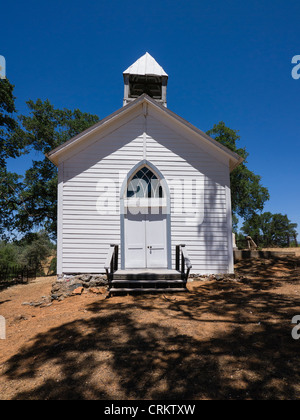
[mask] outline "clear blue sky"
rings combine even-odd
[[[241,140],[240,145],[250,151],[249,168],[262,177],[263,183],[270,191],[271,199],[264,210],[287,214],[291,220],[298,223],[300,232],[300,196],[299,192],[300,170],[300,81],[291,77],[292,57],[300,54],[300,2],[295,0],[253,0],[249,1],[225,0],[206,1],[142,0],[121,1],[35,0],[3,2],[1,6],[1,35],[0,54],[6,57],[8,78],[14,85],[18,111],[26,114],[25,100],[48,99],[58,108],[75,108],[104,117],[122,106],[123,92],[122,72],[148,50],[169,74],[168,107],[173,111],[205,131],[223,119],[229,127],[240,130]],[[21,173],[30,165],[28,156],[26,161],[10,162],[9,169]]]

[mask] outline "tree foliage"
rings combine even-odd
[[[7,243],[3,241],[0,241],[0,267],[7,267],[17,265],[19,262],[19,250],[16,244],[11,243]]]
[[[43,274],[42,266],[47,258],[55,253],[55,248],[48,235],[44,230],[40,232],[32,233],[25,235],[23,239],[18,241],[17,240],[10,242],[0,241],[0,268],[3,267],[24,266],[30,267],[39,273]]]
[[[7,79],[0,79],[0,236],[3,237],[8,229],[12,227],[14,213],[18,207],[18,195],[20,191],[20,177],[16,174],[7,172],[7,160],[10,158],[15,158],[20,156],[22,152],[22,146],[13,135],[17,129],[18,125],[15,116],[16,111],[15,106],[15,98],[13,93],[14,87]]]
[[[28,101],[29,115],[19,117],[20,125],[15,131],[11,138],[22,144],[24,151],[28,152],[33,150],[39,154],[40,159],[33,161],[32,166],[26,173],[22,185],[22,191],[18,196],[19,207],[15,217],[15,227],[19,232],[25,233],[37,228],[44,229],[51,234],[54,239],[56,235],[57,213],[57,168],[44,155],[68,140],[85,130],[99,121],[98,116],[82,112],[78,110],[73,111],[66,109],[60,110],[55,108],[49,101],[36,100],[36,102]]]
[[[23,187],[20,176],[16,174],[8,172],[4,169],[5,170],[0,171],[0,180],[1,178],[0,187],[0,239],[6,239],[11,236],[14,231],[15,223],[16,212],[20,210],[24,204],[20,199],[23,190],[22,186]]]
[[[36,272],[42,272],[42,264],[45,262],[46,258],[52,255],[54,250],[54,246],[51,242],[47,233],[43,231],[28,235],[20,242],[18,244],[20,251],[20,261],[24,266],[28,265],[32,268],[34,268]]]
[[[2,171],[6,166],[6,162],[9,157],[15,158],[15,157],[19,156],[20,149],[20,145],[12,141],[10,135],[17,127],[17,123],[14,117],[14,113],[16,112],[15,105],[15,98],[13,94],[14,86],[6,79],[0,79],[0,170]]]
[[[260,214],[256,214],[243,223],[242,232],[246,235],[250,235],[259,247],[288,247],[292,242],[297,246],[297,224],[293,223],[288,219],[287,215],[283,215],[279,213],[273,214],[269,212],[267,212]]]
[[[250,171],[247,166],[247,158],[249,155],[245,148],[238,148],[237,142],[241,139],[237,131],[226,127],[225,122],[220,122],[206,133],[237,154],[244,158],[244,162],[237,167],[231,174],[232,209],[235,218],[240,217],[246,220],[250,218],[258,212],[262,211],[266,201],[270,199],[268,189],[261,184],[261,177]]]

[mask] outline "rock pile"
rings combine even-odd
[[[228,281],[233,280],[238,281],[243,280],[244,277],[237,274],[217,274],[207,275],[191,274],[188,281],[190,282],[197,281]]]
[[[107,276],[105,275],[96,275],[83,274],[79,275],[68,275],[58,276],[57,281],[53,285],[51,293],[51,298],[54,300],[62,300],[67,297],[71,296],[75,294],[81,294],[85,289],[89,289],[92,291],[100,287],[106,286],[108,285]]]
[[[49,296],[42,296],[40,300],[31,302],[24,302],[23,301],[22,306],[41,307],[40,308],[48,307],[52,305],[52,298]]]

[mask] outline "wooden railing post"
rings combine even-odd
[[[115,245],[114,260],[114,271],[117,271],[118,270],[118,266],[119,250],[119,246],[117,245]]]
[[[119,246],[111,243],[110,248],[104,268],[105,268],[107,276],[109,283],[112,279],[112,276],[114,272],[118,270],[118,262]]]
[[[179,271],[180,267],[180,245],[177,245],[176,248],[176,270]]]
[[[185,248],[185,245],[183,244],[180,245],[181,249],[181,271],[184,276],[185,273],[185,261],[183,249]]]
[[[187,252],[185,244],[180,244],[182,245],[176,245],[176,270],[181,272],[186,281],[187,282],[192,265]]]

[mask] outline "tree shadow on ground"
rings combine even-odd
[[[4,304],[8,302],[11,302],[11,300],[9,299],[1,301],[0,300],[0,305]]]
[[[235,271],[237,275],[242,275],[252,277],[257,277],[261,283],[261,281],[269,281],[269,279],[273,279],[275,274],[280,274],[280,280],[292,280],[292,281],[296,279],[300,280],[300,258],[293,256],[285,256],[283,257],[278,257],[270,259],[259,258],[257,259],[244,259],[236,263]]]
[[[19,285],[24,285],[28,284],[28,282],[24,282],[21,280],[14,280],[10,281],[0,281],[0,292],[14,286]]]
[[[299,343],[291,338],[291,319],[300,309],[300,298],[286,296],[230,282],[211,282],[202,285],[193,292],[185,296],[167,297],[137,296],[129,300],[117,301],[113,299],[93,303],[86,308],[89,317],[71,322],[38,335],[30,344],[9,360],[4,375],[6,380],[17,381],[28,385],[15,393],[13,399],[49,399],[53,400],[116,399],[298,399],[300,395],[300,369],[298,359]]]

